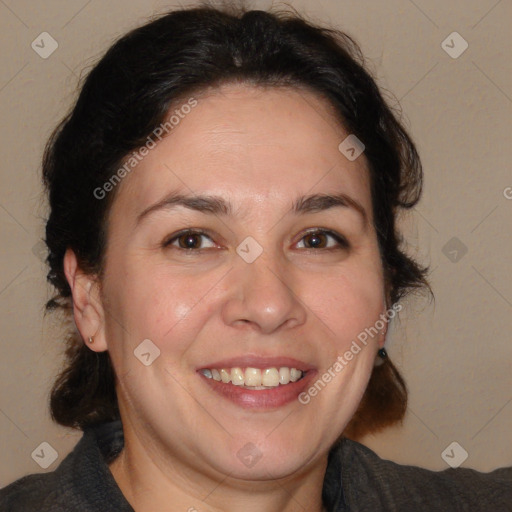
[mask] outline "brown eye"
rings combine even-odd
[[[187,235],[182,235],[177,239],[180,248],[189,249],[196,249],[200,247],[201,241],[201,235],[193,234],[185,234]]]
[[[306,247],[311,248],[325,248],[328,242],[327,237],[324,233],[313,233],[305,236],[304,239]]]
[[[304,244],[303,248],[308,249],[330,249],[338,247],[339,248],[348,248],[348,243],[344,238],[332,232],[323,230],[318,230],[316,231],[312,231],[306,234],[301,240]]]
[[[210,237],[202,232],[188,230],[177,234],[165,242],[164,247],[173,246],[179,249],[186,250],[200,250],[206,248],[215,246]],[[204,246],[204,238],[210,241],[209,245]]]

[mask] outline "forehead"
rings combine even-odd
[[[291,199],[305,194],[342,192],[356,198],[371,213],[368,172],[364,155],[351,162],[338,150],[339,144],[349,135],[337,119],[330,105],[317,95],[305,90],[279,87],[259,87],[229,84],[193,97],[197,103],[192,109],[181,109],[179,102],[169,111],[168,119],[173,116],[173,127],[168,136],[159,141],[134,168],[121,184],[113,209],[122,211],[124,215],[135,216],[171,190],[178,190],[187,194],[211,194],[231,197],[238,212],[250,210],[270,201],[277,205],[289,206]],[[189,103],[189,98],[184,98],[183,105]]]

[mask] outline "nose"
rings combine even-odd
[[[278,257],[272,257],[265,251],[254,263],[247,263],[240,258],[235,264],[235,268],[230,272],[229,295],[223,304],[222,315],[224,323],[233,327],[249,325],[263,334],[269,334],[282,329],[289,329],[302,325],[306,321],[307,309],[300,299],[300,282],[295,271],[287,266],[286,262],[278,261]]]

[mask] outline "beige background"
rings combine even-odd
[[[401,321],[395,324],[388,342],[390,354],[403,371],[410,389],[410,409],[404,425],[363,441],[385,458],[435,469],[448,468],[440,453],[456,440],[470,455],[462,465],[486,471],[512,463],[511,280],[512,147],[511,112],[512,103],[511,38],[512,1],[508,0],[424,1],[296,0],[290,4],[318,20],[345,29],[359,41],[378,80],[393,102],[400,99],[406,123],[418,144],[425,168],[426,190],[418,209],[403,223],[411,251],[433,268],[431,279],[436,298],[434,305],[421,298],[408,302]],[[59,452],[59,458],[47,471],[53,470],[78,439],[77,434],[51,424],[47,410],[47,397],[53,376],[60,363],[60,337],[51,319],[43,320],[43,304],[48,294],[38,240],[42,233],[45,210],[38,173],[43,146],[54,125],[64,115],[75,95],[77,80],[116,37],[175,4],[148,0],[110,1],[1,0],[0,5],[0,29],[2,64],[0,71],[1,136],[0,249],[1,394],[0,399],[0,487],[25,473],[43,471],[31,458],[31,453],[45,440]],[[46,61],[33,52],[31,43],[43,31],[49,32],[60,46]],[[454,60],[441,48],[441,42],[455,30],[470,44],[460,57]],[[456,236],[468,251],[458,262],[450,262],[447,243]],[[271,1],[253,2],[258,8],[269,6]]]

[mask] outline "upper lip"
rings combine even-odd
[[[242,356],[225,359],[199,366],[196,370],[205,369],[213,369],[232,368],[236,367],[245,368],[249,367],[262,369],[274,367],[286,367],[295,368],[302,371],[314,370],[315,366],[291,357],[271,356],[264,356],[264,357],[249,355]]]

